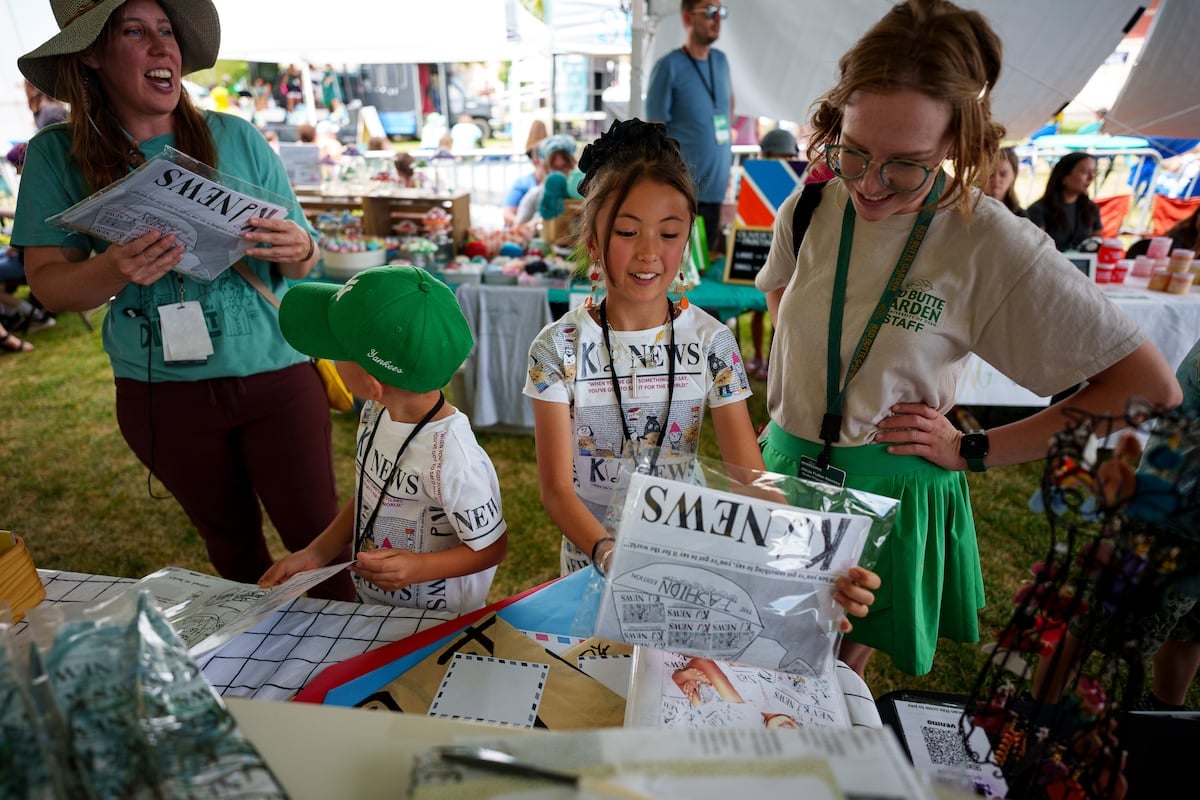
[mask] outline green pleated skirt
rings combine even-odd
[[[983,580],[967,482],[964,473],[946,470],[922,458],[887,454],[885,445],[833,448],[831,464],[847,472],[846,487],[899,499],[895,524],[873,568],[883,580],[867,618],[853,618],[854,629],[846,638],[888,653],[898,668],[912,675],[923,675],[931,670],[938,636],[966,643],[979,641],[978,612],[985,604]],[[771,422],[760,441],[767,470],[798,476],[800,457],[817,458],[824,445],[795,437]]]

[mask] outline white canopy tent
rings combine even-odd
[[[1142,52],[1116,102],[1105,119],[1104,131],[1109,133],[1188,138],[1200,138],[1200,4],[1192,0],[1163,0],[1157,10]]]
[[[795,120],[806,119],[811,103],[836,82],[838,58],[894,4],[889,0],[803,0],[784,4],[771,0],[729,0],[730,16],[724,23],[717,46],[726,52],[731,63],[737,114]],[[1146,0],[1088,0],[1048,3],[1043,0],[959,0],[960,5],[982,11],[1004,43],[1004,67],[993,95],[993,112],[1007,127],[1010,138],[1023,138],[1037,129],[1077,94],[1100,64],[1112,52]],[[643,87],[654,61],[684,41],[678,0],[645,0],[648,4],[646,27],[650,42],[641,59],[634,52],[635,72],[641,64]],[[1191,30],[1191,41],[1196,41],[1197,29]]]
[[[630,53],[634,73],[631,112],[641,109],[640,91],[656,58],[683,42],[678,0],[545,0],[550,27],[538,21],[516,0],[393,0],[387,3],[368,0],[216,0],[223,22],[221,57],[281,62],[342,63],[508,60],[560,51],[609,55]],[[835,82],[837,58],[892,5],[891,0],[726,0],[732,11],[718,44],[731,57],[738,113],[796,120],[805,118],[812,101]],[[1134,15],[1152,0],[963,0],[961,4],[981,10],[1001,35],[1005,48],[1005,67],[994,93],[994,110],[1013,138],[1028,136],[1072,98],[1115,47]],[[1157,17],[1129,83],[1109,116],[1106,130],[1123,134],[1200,136],[1200,1],[1160,0]],[[0,48],[15,56],[35,47],[57,30],[46,0],[0,0]],[[14,56],[0,60],[0,136],[23,138],[32,132]],[[632,18],[632,44],[621,19],[628,13]]]
[[[37,13],[31,13],[32,0],[6,0],[0,4],[0,51],[4,56],[0,61],[0,136],[6,153],[9,140],[23,141],[34,133],[32,116],[27,106],[23,77],[17,68],[16,57],[35,48],[54,34],[58,29],[47,2],[36,0],[38,5]]]
[[[385,3],[372,0],[215,0],[222,22],[221,58],[267,62],[354,63],[506,61],[545,51],[550,46],[546,26],[525,10],[517,0],[391,0]]]

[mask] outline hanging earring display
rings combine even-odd
[[[596,303],[596,292],[600,275],[599,270],[598,262],[593,262],[589,276],[591,281],[591,288],[589,297],[585,304],[588,309],[595,307]]]

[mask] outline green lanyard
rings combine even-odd
[[[841,374],[840,353],[846,286],[856,216],[852,200],[847,199],[843,220],[828,329],[826,409],[818,435],[825,445],[816,463],[823,470],[829,467],[833,443],[839,441],[845,395],[849,383],[863,365],[898,294],[934,217],[936,204],[944,187],[944,172],[939,172],[923,207],[919,213],[903,250],[860,338],[840,390],[836,378]]]

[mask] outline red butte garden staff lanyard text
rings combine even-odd
[[[844,483],[844,473],[839,470],[840,480],[832,480],[829,474],[833,443],[839,441],[847,386],[863,365],[902,286],[935,214],[935,207],[944,186],[944,173],[940,172],[914,224],[906,243],[876,306],[861,336],[840,388],[836,380],[841,373],[840,350],[847,278],[856,216],[852,200],[847,198],[843,219],[828,328],[826,394],[826,410],[818,433],[825,447],[814,464],[808,459],[808,471],[802,462],[801,477],[810,477],[827,482]],[[819,474],[805,474],[815,466]]]

